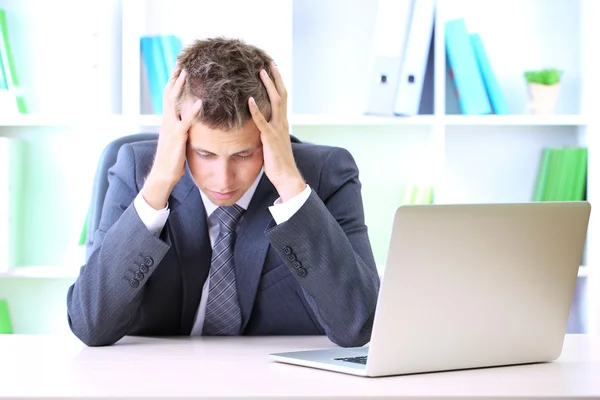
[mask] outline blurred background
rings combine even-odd
[[[401,204],[485,203],[590,200],[600,197],[600,169],[595,160],[599,150],[597,105],[600,88],[595,38],[599,38],[600,2],[593,0],[351,0],[195,0],[0,0],[0,333],[67,333],[66,293],[85,261],[86,225],[94,175],[101,152],[111,140],[127,134],[158,131],[160,123],[161,93],[178,51],[193,39],[220,36],[239,37],[266,50],[275,59],[289,93],[291,133],[305,141],[343,146],[351,152],[359,166],[366,220],[376,260],[383,273],[393,212]],[[599,220],[592,214],[569,320],[569,333],[600,332],[600,286],[597,282]]]

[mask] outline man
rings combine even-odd
[[[380,283],[365,226],[357,165],[345,149],[291,142],[287,119],[287,94],[280,75],[270,57],[264,51],[240,41],[221,38],[196,41],[183,51],[164,93],[164,109],[158,141],[147,141],[123,146],[109,174],[109,186],[92,254],[67,294],[68,319],[72,332],[89,346],[111,345],[126,335],[325,335],[339,346],[360,346],[369,342]]]

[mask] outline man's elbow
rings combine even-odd
[[[373,324],[374,312],[361,327],[352,328],[348,329],[341,333],[334,333],[329,335],[330,340],[335,344],[341,347],[361,347],[369,343],[371,339]]]
[[[71,316],[68,316],[68,321],[71,332],[82,342],[89,347],[95,347],[108,346],[114,344],[118,339],[102,333],[98,332],[98,330],[91,326],[82,324],[74,324]]]

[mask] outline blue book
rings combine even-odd
[[[152,36],[144,36],[140,38],[141,54],[145,64],[148,81],[148,85],[151,97],[151,101],[153,114],[162,114],[163,110],[163,94],[168,78],[165,74],[162,64],[162,57],[158,37]]]
[[[476,57],[480,72],[484,82],[491,105],[495,114],[500,114],[504,115],[511,114],[505,97],[499,85],[486,52],[481,38],[479,34],[471,34],[470,36],[473,49]]]
[[[470,115],[478,115],[491,114],[492,110],[484,84],[479,69],[468,32],[463,18],[459,19],[452,20],[445,22],[445,37],[447,57],[450,69],[450,75],[453,81],[461,110],[463,114]]]
[[[165,71],[167,78],[171,77],[172,72],[177,60],[177,57],[182,50],[182,41],[177,36],[173,35],[161,35],[159,38],[162,52],[163,62],[163,67]]]

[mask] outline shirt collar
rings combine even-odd
[[[247,209],[256,189],[261,178],[265,170],[261,168],[260,172],[253,183],[236,203],[245,210]],[[203,191],[199,189],[200,194],[206,211],[207,218],[211,216],[214,211],[218,208],[204,193]]]

